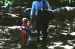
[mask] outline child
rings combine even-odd
[[[36,49],[36,45],[37,33],[36,26],[35,25],[31,25],[29,29],[29,33],[28,31],[29,35],[28,40],[27,45],[28,43],[28,49]]]
[[[27,48],[30,49],[36,47],[36,43],[37,35],[36,25],[35,24],[31,25],[30,24],[30,23],[27,18],[23,18],[22,21],[23,23],[21,27],[22,33],[22,45],[24,48],[27,44]],[[27,40],[27,38],[28,38],[28,39]]]
[[[22,21],[23,24],[21,26],[22,38],[22,46],[25,47],[27,40],[27,31],[29,28],[29,22],[27,18],[23,18]]]

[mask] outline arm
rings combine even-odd
[[[35,6],[33,5],[35,5],[33,1],[31,10],[30,14],[30,18],[32,19],[32,16],[36,15],[35,14]]]
[[[21,34],[22,32],[26,33],[27,32],[23,30],[22,25],[20,28]]]
[[[49,4],[49,2],[47,2],[48,7],[48,11],[51,11],[52,10]]]

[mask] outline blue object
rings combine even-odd
[[[37,30],[34,28],[29,28],[29,36],[32,37],[37,37]]]
[[[32,6],[30,14],[30,16],[31,20],[33,16],[37,16],[38,14],[38,10],[43,10],[43,1],[34,1],[32,4]],[[47,7],[49,8],[46,10],[51,10],[51,6],[50,8],[48,1],[45,0],[44,2],[44,6]]]

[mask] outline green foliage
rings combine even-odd
[[[12,5],[13,0],[6,0],[4,1],[3,1],[5,6],[8,6],[9,4]]]

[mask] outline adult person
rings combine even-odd
[[[50,9],[51,11],[51,6],[50,8],[49,4],[47,0],[37,0],[32,3],[31,13],[30,11],[31,24],[34,25],[35,23],[38,35],[37,36],[39,37],[37,38],[39,42],[40,37],[38,36],[40,36],[40,32],[41,30],[43,35],[42,42],[42,48],[44,49],[48,48],[46,47],[47,45],[47,36],[48,32],[47,34],[47,29],[49,21],[49,16],[50,18],[49,13]]]

